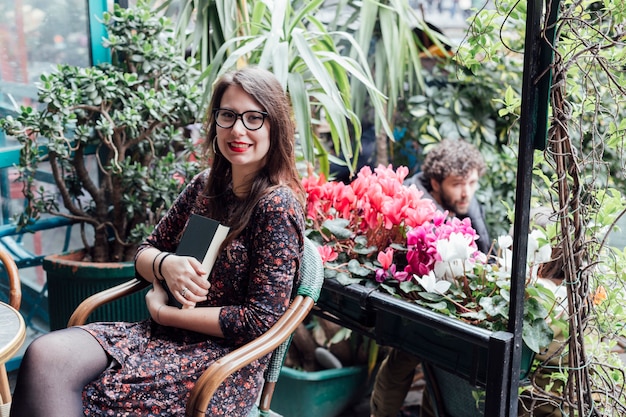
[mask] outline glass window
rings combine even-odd
[[[88,21],[88,2],[84,0],[17,0],[10,2],[3,2],[0,6],[0,80],[31,85],[37,81],[41,73],[50,71],[56,64],[63,63],[80,66],[90,66],[90,51]]]
[[[57,64],[68,64],[85,67],[91,65],[91,51],[88,15],[88,4],[94,0],[0,0],[0,118],[10,114],[20,105],[38,105],[36,85],[42,73],[52,71]],[[21,208],[19,184],[12,184],[18,173],[10,166],[17,161],[18,155],[17,142],[0,131],[0,158],[2,162],[0,169],[0,199],[2,203],[0,210],[0,223],[6,223],[14,210]]]

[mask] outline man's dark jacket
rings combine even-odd
[[[466,215],[457,215],[461,219],[469,217],[473,227],[480,238],[476,241],[478,249],[483,253],[487,254],[491,246],[491,242],[487,228],[484,215],[484,211],[474,196],[473,196]],[[437,208],[443,212],[444,210],[431,195],[431,187],[421,172],[403,181],[405,185],[409,186],[413,184],[420,190],[424,192],[424,198],[429,198],[434,202]]]

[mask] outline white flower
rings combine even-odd
[[[505,249],[501,250],[501,252],[502,257],[498,258],[498,265],[499,265],[506,271],[510,271],[512,268],[512,257],[513,259],[512,250],[510,249]]]
[[[567,308],[568,302],[567,294],[567,290],[565,285],[557,285],[552,281],[548,279],[540,278],[536,281],[539,284],[550,290],[554,295],[554,309],[557,316],[561,315]]]
[[[527,261],[535,264],[544,263],[550,261],[551,257],[552,249],[544,233],[539,230],[533,230],[529,235],[527,247],[528,248],[527,257]]]
[[[442,261],[446,262],[456,260],[467,260],[475,252],[475,248],[472,247],[472,239],[470,236],[466,236],[461,233],[451,233],[448,239],[444,239],[437,241],[436,246],[438,254],[441,256]]]
[[[450,282],[443,280],[437,280],[436,274],[432,271],[427,275],[425,275],[421,278],[415,276],[416,281],[423,287],[426,292],[433,293],[437,293],[442,295],[450,288],[451,284]]]
[[[459,259],[454,260],[445,262],[443,261],[437,261],[434,266],[433,271],[436,276],[449,281],[454,281],[456,277],[463,276],[465,275],[465,265],[463,261]]]
[[[511,247],[513,243],[513,239],[512,236],[508,235],[503,235],[497,238],[498,245],[502,250],[507,249]]]
[[[531,266],[550,261],[551,257],[552,249],[544,233],[539,230],[534,230],[528,235],[527,250],[527,261]],[[500,248],[500,255],[502,256],[497,259],[498,264],[507,271],[510,271],[512,267],[512,260],[513,256],[512,251],[512,236],[504,235],[498,238],[498,245]]]

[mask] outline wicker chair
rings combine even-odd
[[[282,318],[263,335],[216,361],[201,375],[192,391],[186,407],[186,416],[205,416],[208,405],[214,393],[226,377],[255,360],[273,351],[272,356],[265,374],[265,381],[258,407],[252,410],[250,416],[270,416],[270,405],[275,385],[293,333],[297,327],[308,315],[319,296],[323,281],[323,268],[321,259],[314,243],[305,237],[304,255],[301,267],[301,283],[293,300]],[[68,326],[80,325],[86,323],[90,313],[102,305],[145,288],[149,284],[141,280],[135,279],[89,297],[79,305],[70,318]]]
[[[8,253],[3,250],[0,250],[0,262],[2,263],[3,273],[8,277],[8,299],[9,303],[14,309],[19,311],[21,303],[21,285],[18,268],[12,257]],[[12,399],[10,386],[5,365],[3,362],[0,366],[0,417],[8,416]]]

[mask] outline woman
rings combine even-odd
[[[34,341],[24,356],[15,391],[11,415],[15,417],[105,415],[126,416],[183,416],[189,393],[198,377],[213,362],[239,346],[257,337],[274,324],[285,311],[299,277],[298,268],[303,253],[304,193],[295,167],[294,130],[288,99],[277,79],[269,72],[258,68],[246,68],[223,76],[215,85],[208,120],[206,154],[213,153],[211,167],[192,180],[151,235],[139,248],[135,260],[137,274],[154,284],[145,299],[152,319],[136,323],[99,323],[52,332]],[[177,245],[191,212],[212,218],[231,227],[210,276],[194,258],[174,255]],[[207,414],[213,416],[246,416],[256,400],[267,360],[267,356],[235,373],[222,385],[210,403]],[[175,298],[187,308],[180,309],[168,305],[162,282],[166,283]]]

